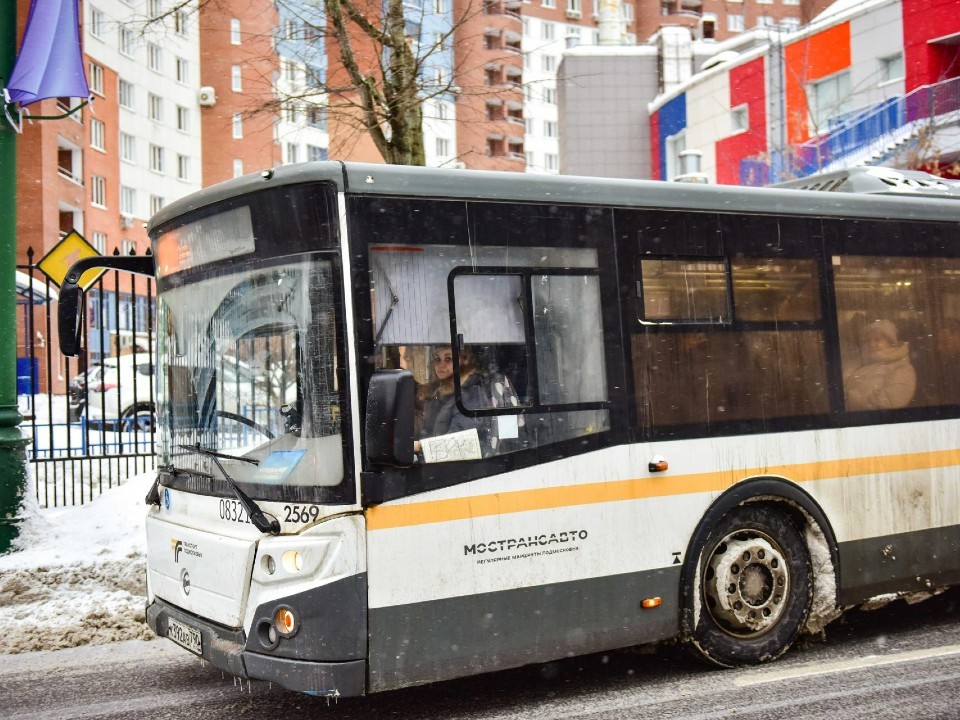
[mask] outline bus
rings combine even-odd
[[[936,592],[960,580],[960,205],[956,198],[833,193],[321,162],[285,166],[225,182],[170,204],[151,219],[152,257],[88,258],[72,268],[59,298],[61,343],[68,355],[82,349],[82,272],[94,264],[151,275],[157,284],[157,475],[147,501],[148,625],[227,673],[321,696],[354,696],[636,645],[679,640],[695,655],[724,668],[773,661],[802,634],[817,634],[846,608],[866,601]]]

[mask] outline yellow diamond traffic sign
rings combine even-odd
[[[91,245],[76,230],[72,230],[38,262],[38,266],[57,286],[61,286],[71,266],[80,259],[101,255],[98,251]],[[87,290],[106,270],[102,268],[92,268],[83,273],[78,284],[83,290]]]

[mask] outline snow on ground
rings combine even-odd
[[[0,655],[154,637],[144,622],[145,594],[145,538],[144,523],[147,507],[143,501],[152,480],[152,473],[134,476],[86,505],[68,508],[42,509],[29,499],[24,504],[22,525],[13,551],[0,557]]]

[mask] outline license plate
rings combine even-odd
[[[168,618],[167,623],[167,637],[188,650],[198,655],[202,655],[202,636],[199,630],[190,627],[172,618]]]

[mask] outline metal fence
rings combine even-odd
[[[80,358],[66,358],[60,354],[57,338],[57,287],[38,269],[33,248],[27,250],[27,264],[18,265],[18,289],[17,386],[18,406],[25,417],[20,430],[30,442],[26,450],[36,498],[41,506],[50,507],[82,504],[134,475],[149,471],[154,465],[154,366],[153,362],[155,290],[153,280],[109,270],[84,292],[85,308]]]

